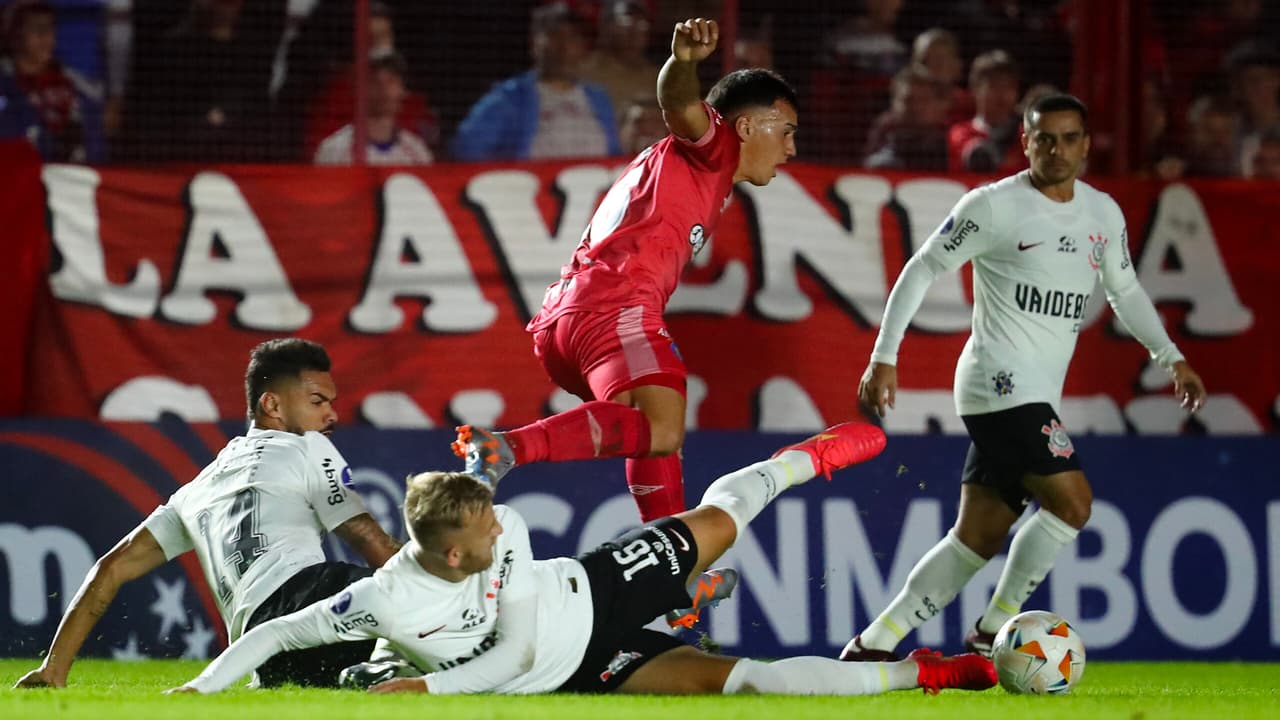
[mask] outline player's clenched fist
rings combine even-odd
[[[716,48],[719,34],[718,25],[715,21],[702,18],[694,18],[676,24],[672,42],[672,55],[676,60],[684,62],[699,62],[709,56]]]

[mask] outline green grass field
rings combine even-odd
[[[632,718],[704,718],[708,720],[826,720],[830,718],[892,718],[896,720],[977,718],[1092,719],[1157,720],[1180,718],[1224,718],[1242,720],[1280,717],[1280,664],[1206,663],[1090,663],[1081,685],[1066,697],[1014,697],[997,688],[983,693],[947,691],[933,698],[914,691],[859,698],[748,696],[729,697],[531,696],[475,696],[467,697],[369,696],[356,692],[294,689],[267,691],[238,689],[211,696],[162,696],[161,691],[195,676],[204,662],[178,661],[117,662],[101,660],[80,660],[73,670],[70,687],[59,690],[10,690],[14,681],[37,662],[29,660],[0,660],[0,718],[81,718],[134,720],[207,717],[333,720],[410,718],[417,720],[476,718],[484,720],[626,720]]]

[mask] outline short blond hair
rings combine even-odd
[[[409,476],[406,480],[404,511],[406,526],[414,540],[426,547],[434,546],[443,532],[461,528],[467,517],[481,511],[492,502],[493,495],[489,487],[472,476],[464,473],[431,471]]]

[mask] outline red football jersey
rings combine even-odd
[[[662,311],[678,283],[684,268],[710,237],[730,199],[740,152],[740,141],[734,129],[710,106],[705,106],[711,121],[708,131],[696,142],[670,135],[639,154],[615,182],[597,208],[569,264],[562,268],[561,279],[549,287],[540,311],[529,324],[529,331],[537,331],[565,312],[580,310],[609,310],[641,304]]]

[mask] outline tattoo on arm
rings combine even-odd
[[[379,567],[400,549],[400,544],[389,536],[368,513],[364,513],[356,516],[338,526],[334,531],[338,536],[365,559],[371,567]]]

